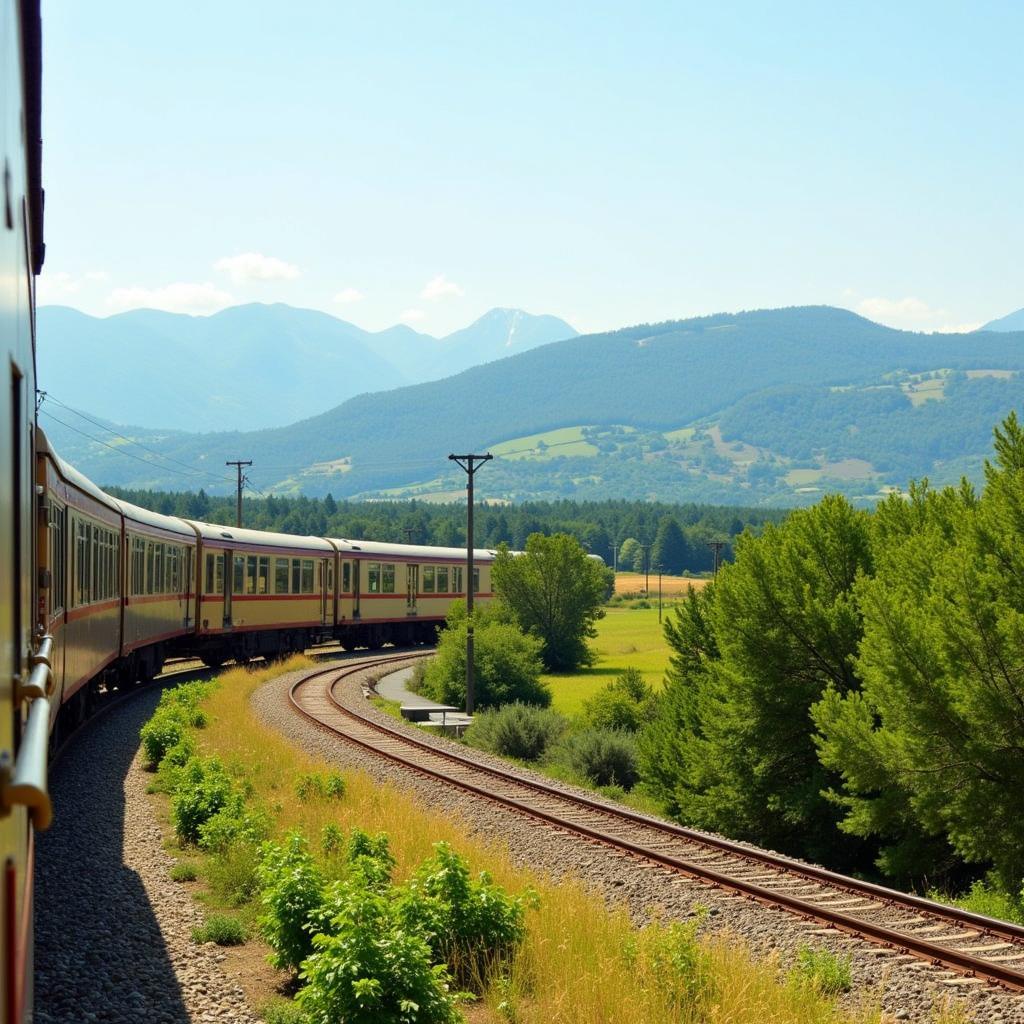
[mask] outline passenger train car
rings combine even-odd
[[[33,629],[39,621],[35,599],[35,518],[38,508],[34,491],[35,406],[34,281],[43,260],[40,119],[40,30],[38,2],[5,0],[0,3],[0,40],[3,80],[0,89],[0,142],[3,148],[2,207],[0,211],[0,334],[4,348],[0,394],[0,631],[0,891],[0,1021],[9,1024],[22,1020],[31,1007],[33,825],[47,827],[50,811],[46,788],[47,737],[51,715],[50,645]]]

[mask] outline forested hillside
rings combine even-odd
[[[1020,370],[1024,370],[1024,333],[916,334],[888,329],[841,309],[808,307],[711,316],[559,341],[440,381],[354,398],[325,413],[281,429],[196,436],[125,428],[118,432],[159,452],[130,459],[53,423],[57,443],[82,470],[101,482],[162,487],[182,486],[182,475],[162,455],[205,474],[204,486],[223,492],[231,485],[222,463],[241,456],[254,459],[252,479],[264,492],[447,497],[463,483],[446,458],[449,452],[497,446],[499,457],[480,476],[481,495],[514,499],[618,496],[673,500],[791,504],[833,489],[870,502],[916,475],[955,480],[963,471],[979,478],[988,424],[1006,414],[1021,398]]]

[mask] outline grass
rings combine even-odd
[[[1024,924],[1024,905],[1021,898],[1015,898],[1009,894],[983,881],[979,880],[974,882],[971,888],[968,892],[955,896],[934,890],[928,893],[929,898],[950,905],[957,906],[972,912],[1000,920]]]
[[[798,987],[806,986],[823,995],[836,995],[849,991],[852,985],[851,957],[841,957],[827,950],[817,950],[808,946],[802,946],[798,951],[795,963],[789,974],[790,982]]]
[[[615,579],[615,593],[619,595],[629,595],[642,594],[649,583],[648,598],[657,601],[658,589],[658,577],[655,572],[648,576],[642,573],[619,571]],[[661,590],[663,598],[684,596],[690,589],[700,590],[708,584],[708,579],[679,576],[662,575]]]
[[[378,784],[359,772],[346,773],[346,795],[340,800],[315,795],[303,802],[292,798],[297,777],[330,774],[331,766],[292,746],[284,737],[259,722],[248,707],[251,693],[275,674],[311,664],[295,657],[283,666],[248,672],[240,668],[225,673],[206,704],[210,725],[196,736],[202,748],[242,772],[254,799],[272,812],[275,835],[297,827],[314,841],[327,825],[387,832],[396,861],[395,880],[405,879],[413,867],[430,856],[434,842],[446,840],[468,859],[474,872],[487,868],[498,884],[517,892],[530,885],[540,894],[540,909],[530,914],[527,939],[507,976],[487,989],[480,1004],[469,1009],[472,1024],[596,1024],[613,1021],[690,1024],[711,1019],[726,1024],[882,1024],[878,1007],[845,1009],[804,985],[781,982],[778,961],[756,965],[738,940],[701,940],[699,953],[710,996],[700,1009],[679,1001],[666,988],[665,954],[670,933],[656,924],[638,932],[623,905],[609,907],[578,879],[556,882],[533,869],[517,865],[502,841],[477,838],[457,814],[427,812],[409,792]],[[263,1004],[278,983],[261,957]],[[273,1019],[282,1022],[296,1020],[291,1010],[274,999]],[[260,989],[250,978],[246,989]]]
[[[660,689],[669,657],[669,649],[658,621],[658,608],[633,608],[611,607],[606,609],[606,616],[597,622],[598,636],[591,643],[598,655],[594,665],[572,674],[547,674],[542,677],[551,687],[553,708],[568,716],[579,714],[586,700],[628,667],[637,667],[649,684]]]
[[[246,931],[244,926],[238,918],[222,914],[211,914],[206,919],[203,926],[192,931],[192,940],[198,944],[212,942],[222,946],[235,946],[244,944],[246,937]]]
[[[523,460],[544,461],[564,456],[583,457],[592,457],[598,454],[597,446],[583,440],[583,428],[578,426],[557,429],[509,440],[491,447],[491,452],[496,456],[500,456],[513,461]]]
[[[181,862],[174,865],[169,872],[169,876],[173,881],[180,882],[186,882],[195,881],[198,877],[198,871],[196,865],[191,862]]]

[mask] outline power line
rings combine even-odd
[[[197,471],[190,465],[180,460],[150,448],[138,441],[118,433],[108,426],[73,408],[56,398],[50,392],[40,391],[40,408],[59,423],[71,429],[75,429],[52,415],[48,410],[42,408],[42,402],[48,401],[56,404],[69,411],[73,414],[106,431],[114,437],[133,445],[157,457],[181,466],[193,476],[200,479],[208,479],[220,482],[229,482],[231,478],[219,477],[212,473]],[[107,445],[113,450],[120,451],[117,447]]]
[[[246,478],[243,473],[243,467],[251,467],[253,463],[251,459],[249,460],[239,460],[227,461],[224,465],[236,467],[237,475],[236,508],[236,527],[242,528],[242,499],[243,487],[246,481]]]

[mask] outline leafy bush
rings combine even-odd
[[[974,881],[969,891],[959,896],[952,896],[933,889],[928,894],[929,898],[941,902],[950,903],[970,911],[1000,920],[1024,924],[1024,890],[1015,897],[1003,891],[994,873],[987,879]]]
[[[192,935],[193,941],[200,944],[212,941],[218,945],[242,945],[245,941],[245,930],[242,924],[238,919],[225,915],[214,914],[209,916],[202,927],[193,930]]]
[[[643,929],[630,940],[630,945],[624,952],[628,962],[638,962],[641,957],[647,963],[649,975],[655,978],[666,1000],[673,1010],[689,1018],[693,1011],[703,1011],[716,993],[715,973],[708,951],[701,946],[696,935],[698,921],[675,922],[665,927],[651,927]]]
[[[183,714],[176,709],[158,709],[141,730],[140,737],[142,744],[144,765],[147,770],[153,771],[158,767],[168,751],[182,742],[188,724]]]
[[[387,890],[391,882],[391,875],[396,862],[390,851],[388,836],[384,832],[373,836],[358,828],[352,828],[345,851],[345,858],[349,873],[358,875],[363,884],[382,892]]]
[[[273,951],[271,961],[276,967],[297,969],[313,950],[312,937],[308,927],[311,917],[319,911],[323,903],[324,882],[304,839],[297,831],[287,835],[284,846],[271,843],[265,843],[257,873],[264,913],[259,918],[261,933]]]
[[[310,1024],[310,1018],[296,1002],[290,1000],[278,999],[262,1007],[262,1018],[265,1024]]]
[[[566,730],[568,723],[564,716],[553,710],[514,702],[497,709],[483,711],[474,716],[473,722],[465,734],[465,741],[472,746],[504,756],[532,761],[541,758],[547,750]]]
[[[239,793],[233,792],[222,807],[200,827],[198,842],[200,848],[207,851],[222,851],[234,843],[243,842],[255,845],[268,837],[271,830],[271,822],[269,816],[262,810],[246,810],[244,799]]]
[[[820,995],[836,995],[850,990],[852,984],[851,961],[850,956],[840,957],[827,950],[816,950],[808,946],[803,946],[798,950],[796,961],[789,974],[790,983],[803,987],[809,987]]]
[[[345,783],[343,777],[337,773],[304,772],[298,775],[295,781],[295,792],[300,801],[306,801],[317,798],[341,799],[345,793]]]
[[[311,939],[314,951],[303,963],[300,978],[306,983],[296,999],[314,1024],[409,1024],[455,1024],[462,1020],[457,1008],[458,998],[449,991],[449,976],[445,965],[431,966],[431,947],[400,918],[395,902],[355,881],[335,883],[327,894],[325,931]]]
[[[530,892],[514,898],[494,884],[485,871],[475,881],[471,879],[467,863],[445,842],[434,845],[435,855],[418,868],[405,888],[399,891],[397,903],[402,920],[426,939],[437,959],[448,963],[461,983],[481,988],[493,968],[506,962],[525,935],[525,909],[536,904],[536,896]]]
[[[181,882],[187,882],[196,880],[198,876],[197,868],[192,862],[180,862],[170,867],[169,876],[172,881]]]
[[[540,679],[542,664],[540,659],[541,641],[522,632],[517,626],[486,616],[476,619],[474,644],[475,692],[477,708],[495,707],[516,701],[541,706],[549,706],[551,698],[550,692]],[[424,695],[443,703],[461,707],[465,705],[466,647],[467,624],[463,614],[461,621],[449,615],[449,625],[441,635],[436,654],[426,669],[423,685]]]
[[[200,828],[228,803],[232,795],[233,783],[218,759],[193,757],[181,770],[181,774],[171,801],[171,815],[177,836],[184,842],[197,843],[200,837]]]
[[[637,750],[635,737],[627,732],[603,729],[589,729],[567,736],[552,755],[598,786],[618,785],[628,790],[638,781]]]
[[[584,716],[594,728],[607,730],[611,729],[632,732],[636,732],[651,719],[654,692],[637,669],[629,667],[584,703]]]
[[[333,822],[328,822],[323,828],[321,832],[321,849],[323,853],[329,856],[334,854],[341,850],[344,843],[344,834],[341,828]]]

